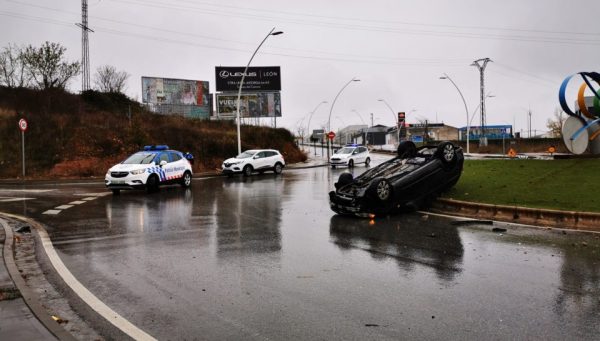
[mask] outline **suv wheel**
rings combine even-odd
[[[279,162],[275,164],[274,169],[274,173],[277,174],[281,174],[283,170],[283,166]]]
[[[351,158],[348,162],[348,167],[350,168],[354,167],[354,162]]]
[[[159,180],[157,175],[155,174],[151,174],[146,183],[146,188],[148,193],[150,193],[158,191],[159,185]]]
[[[251,176],[253,171],[253,170],[252,166],[248,165],[243,168],[243,175],[247,177]]]
[[[370,157],[367,157],[365,161],[365,166],[369,166],[371,159],[370,161]]]

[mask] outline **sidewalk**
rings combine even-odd
[[[2,261],[0,265],[0,340],[57,340],[42,324],[33,314],[25,302],[10,276],[6,266],[7,262],[15,262],[11,259],[5,259],[5,251],[10,255],[12,248],[9,247],[5,250],[5,242],[6,236],[4,227],[0,224],[0,249],[2,256]],[[12,241],[7,242],[12,243]]]

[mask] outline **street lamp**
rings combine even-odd
[[[337,94],[334,99],[330,108],[330,111],[328,119],[327,128],[327,134],[330,130],[331,115],[336,101],[340,95],[347,86],[353,82],[357,82],[361,80],[354,77],[344,85]],[[327,160],[329,160],[329,139],[327,139]]]
[[[241,95],[243,84],[246,74],[251,62],[259,49],[267,39],[270,35],[276,36],[284,33],[281,31],[276,31],[274,26],[272,29],[261,42],[253,53],[244,70],[239,86],[237,101],[236,120],[237,118],[237,134],[238,154],[241,154],[241,148],[240,127],[240,105]]]
[[[310,113],[309,119],[307,127],[307,132],[310,133],[310,123],[312,119],[313,114],[314,114],[319,107],[323,104],[329,103],[327,101],[323,101],[319,103],[318,103],[316,107]]]
[[[400,131],[401,127],[399,125],[399,121],[396,113],[388,103],[383,99],[378,99],[378,101],[382,102],[389,108],[392,113],[394,117],[396,122],[397,131],[397,135],[398,145],[400,142]]]
[[[467,105],[464,97],[462,93],[454,81],[445,73],[444,72],[443,76],[439,77],[441,79],[446,79],[450,81],[452,83],[459,93],[463,102],[465,109],[466,116],[467,122],[467,143],[466,141],[467,147],[467,154],[471,153],[470,152],[470,126],[469,113]]]

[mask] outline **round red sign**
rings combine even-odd
[[[336,134],[332,131],[330,131],[327,135],[327,137],[331,140],[333,140],[335,138]]]
[[[24,119],[20,119],[18,123],[18,125],[21,131],[26,131],[28,127],[28,124],[26,120]]]

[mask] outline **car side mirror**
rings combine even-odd
[[[161,160],[159,164],[161,168],[162,167],[166,165],[167,165],[168,162],[164,160],[162,160],[162,162]]]

